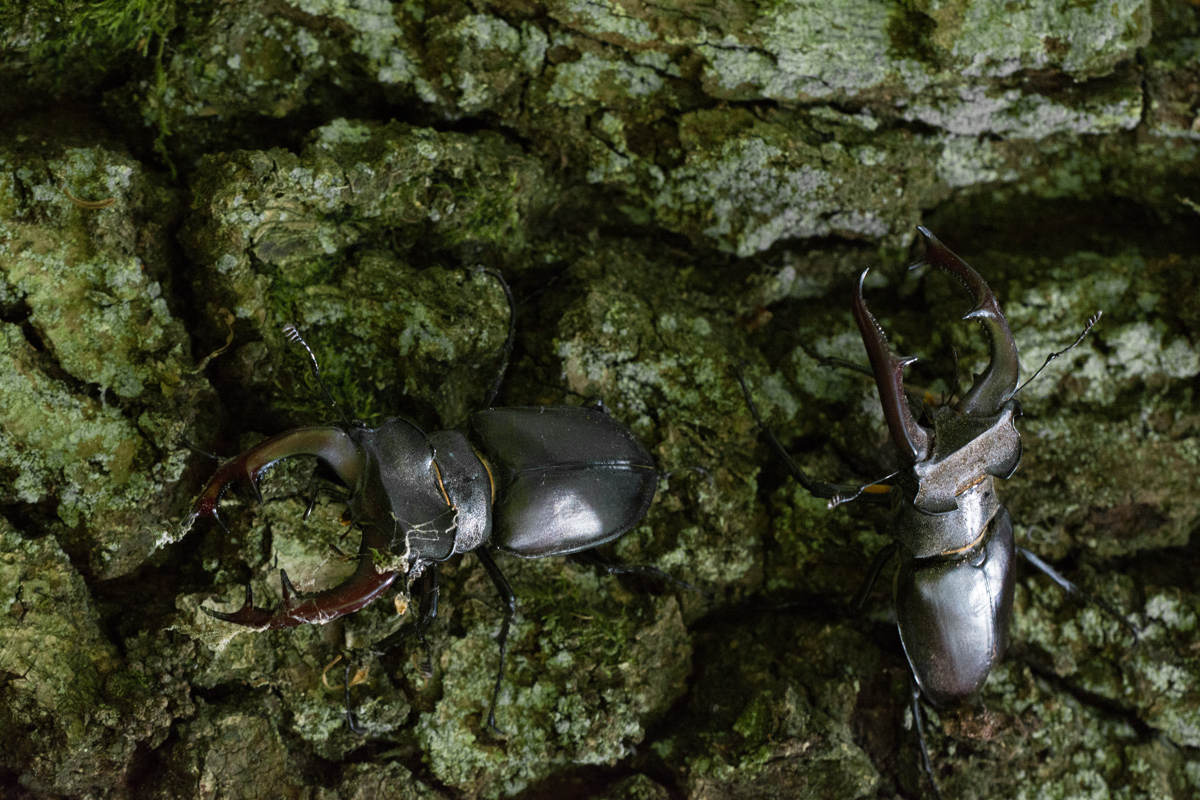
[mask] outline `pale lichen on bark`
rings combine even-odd
[[[1025,463],[1001,489],[1021,540],[1142,624],[1142,640],[1037,577],[1020,576],[1011,651],[973,708],[931,713],[930,753],[947,797],[1190,797],[1200,789],[1200,662],[1196,655],[1200,352],[1195,201],[1200,200],[1200,9],[1185,0],[696,3],[593,0],[416,3],[379,0],[179,0],[156,4],[29,1],[0,9],[0,428],[0,780],[31,797],[493,797],[560,792],[599,798],[916,797],[924,790],[906,714],[907,669],[881,589],[863,618],[842,608],[887,537],[872,515],[810,499],[763,448],[732,371],[740,362],[766,416],[803,466],[828,479],[868,482],[888,473],[893,456],[871,381],[821,364],[817,355],[865,361],[847,302],[855,275],[870,266],[869,300],[898,353],[922,355],[909,380],[937,396],[951,391],[953,348],[964,380],[981,368],[982,336],[957,318],[969,301],[950,280],[900,277],[918,223],[929,225],[991,282],[1013,326],[1026,375],[1103,309],[1101,325],[1022,393]],[[491,386],[509,313],[497,282],[480,267],[502,271],[517,292],[518,344],[500,402],[537,405],[599,397],[648,447],[667,476],[649,516],[613,548],[620,559],[653,564],[711,594],[623,583],[561,561],[502,562],[519,602],[495,734],[484,729],[501,614],[484,571],[471,559],[446,565],[432,679],[423,678],[415,642],[378,659],[361,651],[408,620],[390,597],[347,620],[302,630],[239,634],[199,610],[238,604],[247,579],[262,603],[278,599],[280,565],[307,587],[347,570],[337,498],[324,499],[304,525],[308,464],[285,464],[266,480],[266,507],[232,493],[223,506],[230,530],[181,524],[212,464],[189,445],[229,454],[284,428],[334,418],[279,326],[301,326],[337,399],[368,421],[405,413],[430,430],[463,423]],[[348,678],[364,738],[345,728],[342,681]]]

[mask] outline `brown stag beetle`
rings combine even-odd
[[[203,608],[211,617],[260,630],[324,623],[359,610],[383,594],[400,577],[408,590],[419,576],[423,582],[417,620],[373,646],[378,654],[413,632],[427,651],[421,672],[432,675],[432,663],[424,632],[437,614],[439,564],[457,553],[473,552],[484,566],[502,600],[505,614],[499,638],[500,663],[487,720],[492,730],[504,666],[507,638],[515,607],[514,594],[491,554],[494,548],[524,558],[580,554],[612,573],[635,573],[673,580],[654,567],[612,565],[587,551],[616,539],[644,517],[655,495],[658,474],[652,457],[627,428],[610,416],[604,405],[491,408],[508,362],[516,327],[512,295],[500,274],[488,271],[503,287],[511,310],[501,368],[484,407],[469,418],[468,429],[427,433],[406,417],[391,418],[375,429],[344,417],[339,424],[294,429],[271,437],[220,466],[195,503],[188,525],[203,516],[218,519],[218,499],[235,479],[247,483],[261,502],[258,480],[276,462],[293,456],[314,456],[347,492],[348,520],[362,532],[356,571],[341,584],[311,593],[300,593],[281,569],[282,603],[276,610],[256,607],[248,583],[243,606],[230,614]],[[318,383],[335,410],[338,406],[321,380],[317,359],[292,325],[286,328],[287,337],[305,348]],[[358,730],[349,703],[347,681],[347,717],[352,728]]]
[[[981,322],[990,344],[990,363],[965,394],[933,410],[908,397],[902,382],[903,369],[917,359],[896,357],[864,300],[863,286],[867,271],[860,275],[852,301],[852,311],[868,354],[870,369],[847,365],[874,376],[889,433],[903,463],[900,470],[882,481],[859,487],[813,481],[791,458],[761,418],[740,370],[737,376],[753,416],[798,482],[813,496],[830,499],[830,507],[858,500],[889,504],[892,542],[877,555],[854,604],[861,607],[887,561],[899,555],[894,590],[897,624],[912,676],[911,704],[918,731],[923,767],[938,794],[925,743],[919,700],[922,695],[939,708],[966,701],[980,689],[1004,652],[1011,620],[1015,581],[1014,560],[1018,554],[1065,590],[1093,602],[1135,633],[1136,629],[1111,607],[1090,597],[1031,552],[1015,546],[1012,517],[996,496],[995,479],[1011,476],[1021,460],[1022,444],[1014,423],[1020,415],[1017,347],[995,296],[983,278],[924,227],[918,228],[926,243],[925,255],[912,268],[927,265],[952,273],[966,286],[976,305],[963,318]],[[1050,355],[1034,377],[1052,360],[1078,344],[1100,317],[1095,315],[1072,346]]]

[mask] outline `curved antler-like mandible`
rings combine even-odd
[[[228,484],[238,478],[249,485],[261,504],[262,498],[257,481],[266,470],[277,461],[299,455],[313,455],[327,463],[349,489],[353,492],[361,482],[367,458],[359,445],[342,429],[331,426],[320,426],[294,429],[269,438],[249,449],[220,467],[209,481],[194,505],[189,524],[201,516],[210,516],[221,522],[217,509],[220,498]]]
[[[214,618],[259,630],[286,628],[306,624],[322,624],[359,610],[374,600],[390,586],[399,574],[395,571],[378,571],[371,557],[370,547],[380,551],[385,539],[376,533],[376,541],[368,542],[368,536],[378,529],[363,529],[363,541],[358,568],[350,577],[334,587],[309,594],[301,594],[291,582],[285,570],[281,569],[282,602],[279,608],[274,610],[254,606],[251,585],[247,583],[244,605],[235,612],[218,612],[201,605],[202,611]]]
[[[1007,322],[991,289],[980,275],[936,238],[927,228],[918,225],[918,230],[926,240],[926,252],[914,266],[927,264],[954,274],[968,288],[976,305],[962,319],[975,319],[981,322],[989,339],[991,360],[982,375],[976,377],[970,390],[963,396],[960,406],[966,415],[990,416],[998,413],[1015,392],[1019,377],[1019,360],[1016,345]]]
[[[279,460],[298,455],[313,455],[326,463],[353,494],[362,491],[367,462],[365,452],[346,432],[336,426],[298,428],[267,439],[222,466],[211,479],[195,503],[188,525],[201,516],[209,516],[221,522],[217,509],[220,497],[228,484],[238,479],[248,483],[261,503],[258,480],[266,469]],[[373,526],[364,526],[360,553],[360,562],[354,574],[337,586],[308,595],[301,595],[292,584],[284,570],[280,570],[283,600],[281,607],[275,611],[254,607],[251,587],[247,585],[245,602],[239,610],[231,613],[217,612],[202,606],[203,611],[218,619],[258,629],[290,627],[306,623],[323,623],[362,608],[389,587],[399,573],[392,571],[378,571],[371,558],[371,550],[387,551],[388,543],[385,533]]]
[[[863,286],[868,269],[861,273],[852,302],[853,314],[866,348],[876,382],[887,425],[896,446],[904,459],[911,463],[925,460],[929,451],[929,432],[918,424],[913,415],[905,397],[902,381],[904,368],[915,361],[916,357],[898,358],[891,351],[884,333],[867,308],[863,295]]]

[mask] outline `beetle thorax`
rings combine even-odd
[[[962,414],[946,406],[935,411],[933,443],[929,457],[912,465],[912,474],[916,489],[911,501],[918,511],[928,514],[950,513],[960,505],[959,497],[988,476],[1006,478],[1015,470],[1021,455],[1020,438],[1014,424],[1016,404],[1010,401],[997,415],[986,417]]]
[[[953,555],[964,552],[977,545],[988,524],[1000,508],[992,476],[985,476],[957,497],[957,503],[952,511],[938,514],[923,513],[900,492],[893,511],[892,523],[895,537],[915,558],[928,558]]]
[[[1015,469],[1021,458],[1020,439],[1014,424],[1018,406],[1010,400],[998,414],[988,417],[963,414],[947,406],[935,411],[932,451],[928,458],[914,464],[910,472],[900,480],[893,520],[896,537],[917,558],[951,555],[973,547],[1000,506],[994,488],[994,477],[1007,478]]]

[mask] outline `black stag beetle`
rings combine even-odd
[[[649,452],[599,402],[587,407],[567,406],[491,408],[506,369],[514,338],[515,314],[511,292],[498,273],[486,271],[501,283],[510,306],[510,323],[500,370],[483,410],[471,415],[466,432],[450,430],[427,433],[405,417],[391,418],[375,429],[344,418],[340,424],[294,429],[269,438],[220,466],[196,501],[188,525],[203,516],[218,519],[218,499],[234,479],[247,483],[261,502],[258,480],[274,462],[297,455],[315,456],[347,491],[348,520],[362,531],[356,571],[339,585],[311,593],[299,593],[281,569],[282,603],[276,610],[255,607],[249,583],[242,608],[229,614],[203,608],[211,617],[260,630],[325,623],[365,607],[402,576],[408,589],[419,576],[423,581],[417,621],[373,646],[380,653],[412,631],[426,649],[422,673],[433,674],[425,630],[438,613],[438,565],[455,554],[473,552],[482,563],[501,597],[505,614],[499,638],[500,664],[486,722],[493,730],[511,620],[515,612],[515,596],[491,554],[493,548],[527,559],[576,554],[612,573],[637,573],[675,581],[654,567],[611,564],[588,551],[615,539],[643,519],[655,494],[659,474]],[[322,382],[316,358],[293,326],[284,328],[289,338],[305,348],[318,383],[335,410],[338,406]],[[347,717],[352,728],[358,730],[349,703],[347,682]]]
[[[1017,400],[1019,364],[1015,341],[994,295],[983,278],[924,227],[918,228],[926,243],[925,255],[912,268],[929,265],[953,274],[966,286],[976,305],[963,318],[980,321],[990,343],[990,364],[961,398],[931,410],[908,399],[902,381],[903,369],[917,359],[894,356],[883,332],[867,307],[862,293],[867,270],[860,274],[851,307],[865,346],[889,432],[903,465],[900,470],[882,481],[859,487],[813,481],[791,458],[761,418],[742,375],[737,375],[753,416],[800,484],[815,497],[830,498],[830,507],[857,500],[890,503],[890,528],[895,540],[878,554],[854,603],[861,607],[883,567],[894,556],[900,556],[894,583],[897,624],[912,676],[911,704],[919,735],[923,767],[938,792],[925,745],[919,700],[922,694],[938,708],[966,701],[980,689],[1004,652],[1011,620],[1015,580],[1014,561],[1018,554],[1068,592],[1096,602],[1034,554],[1014,544],[1012,517],[996,496],[995,478],[1010,478],[1021,460],[1022,444],[1014,423],[1021,411]],[[1096,314],[1072,346],[1050,355],[1041,368],[1079,343],[1099,318]],[[1098,606],[1136,633],[1136,629],[1107,604],[1098,601]]]

